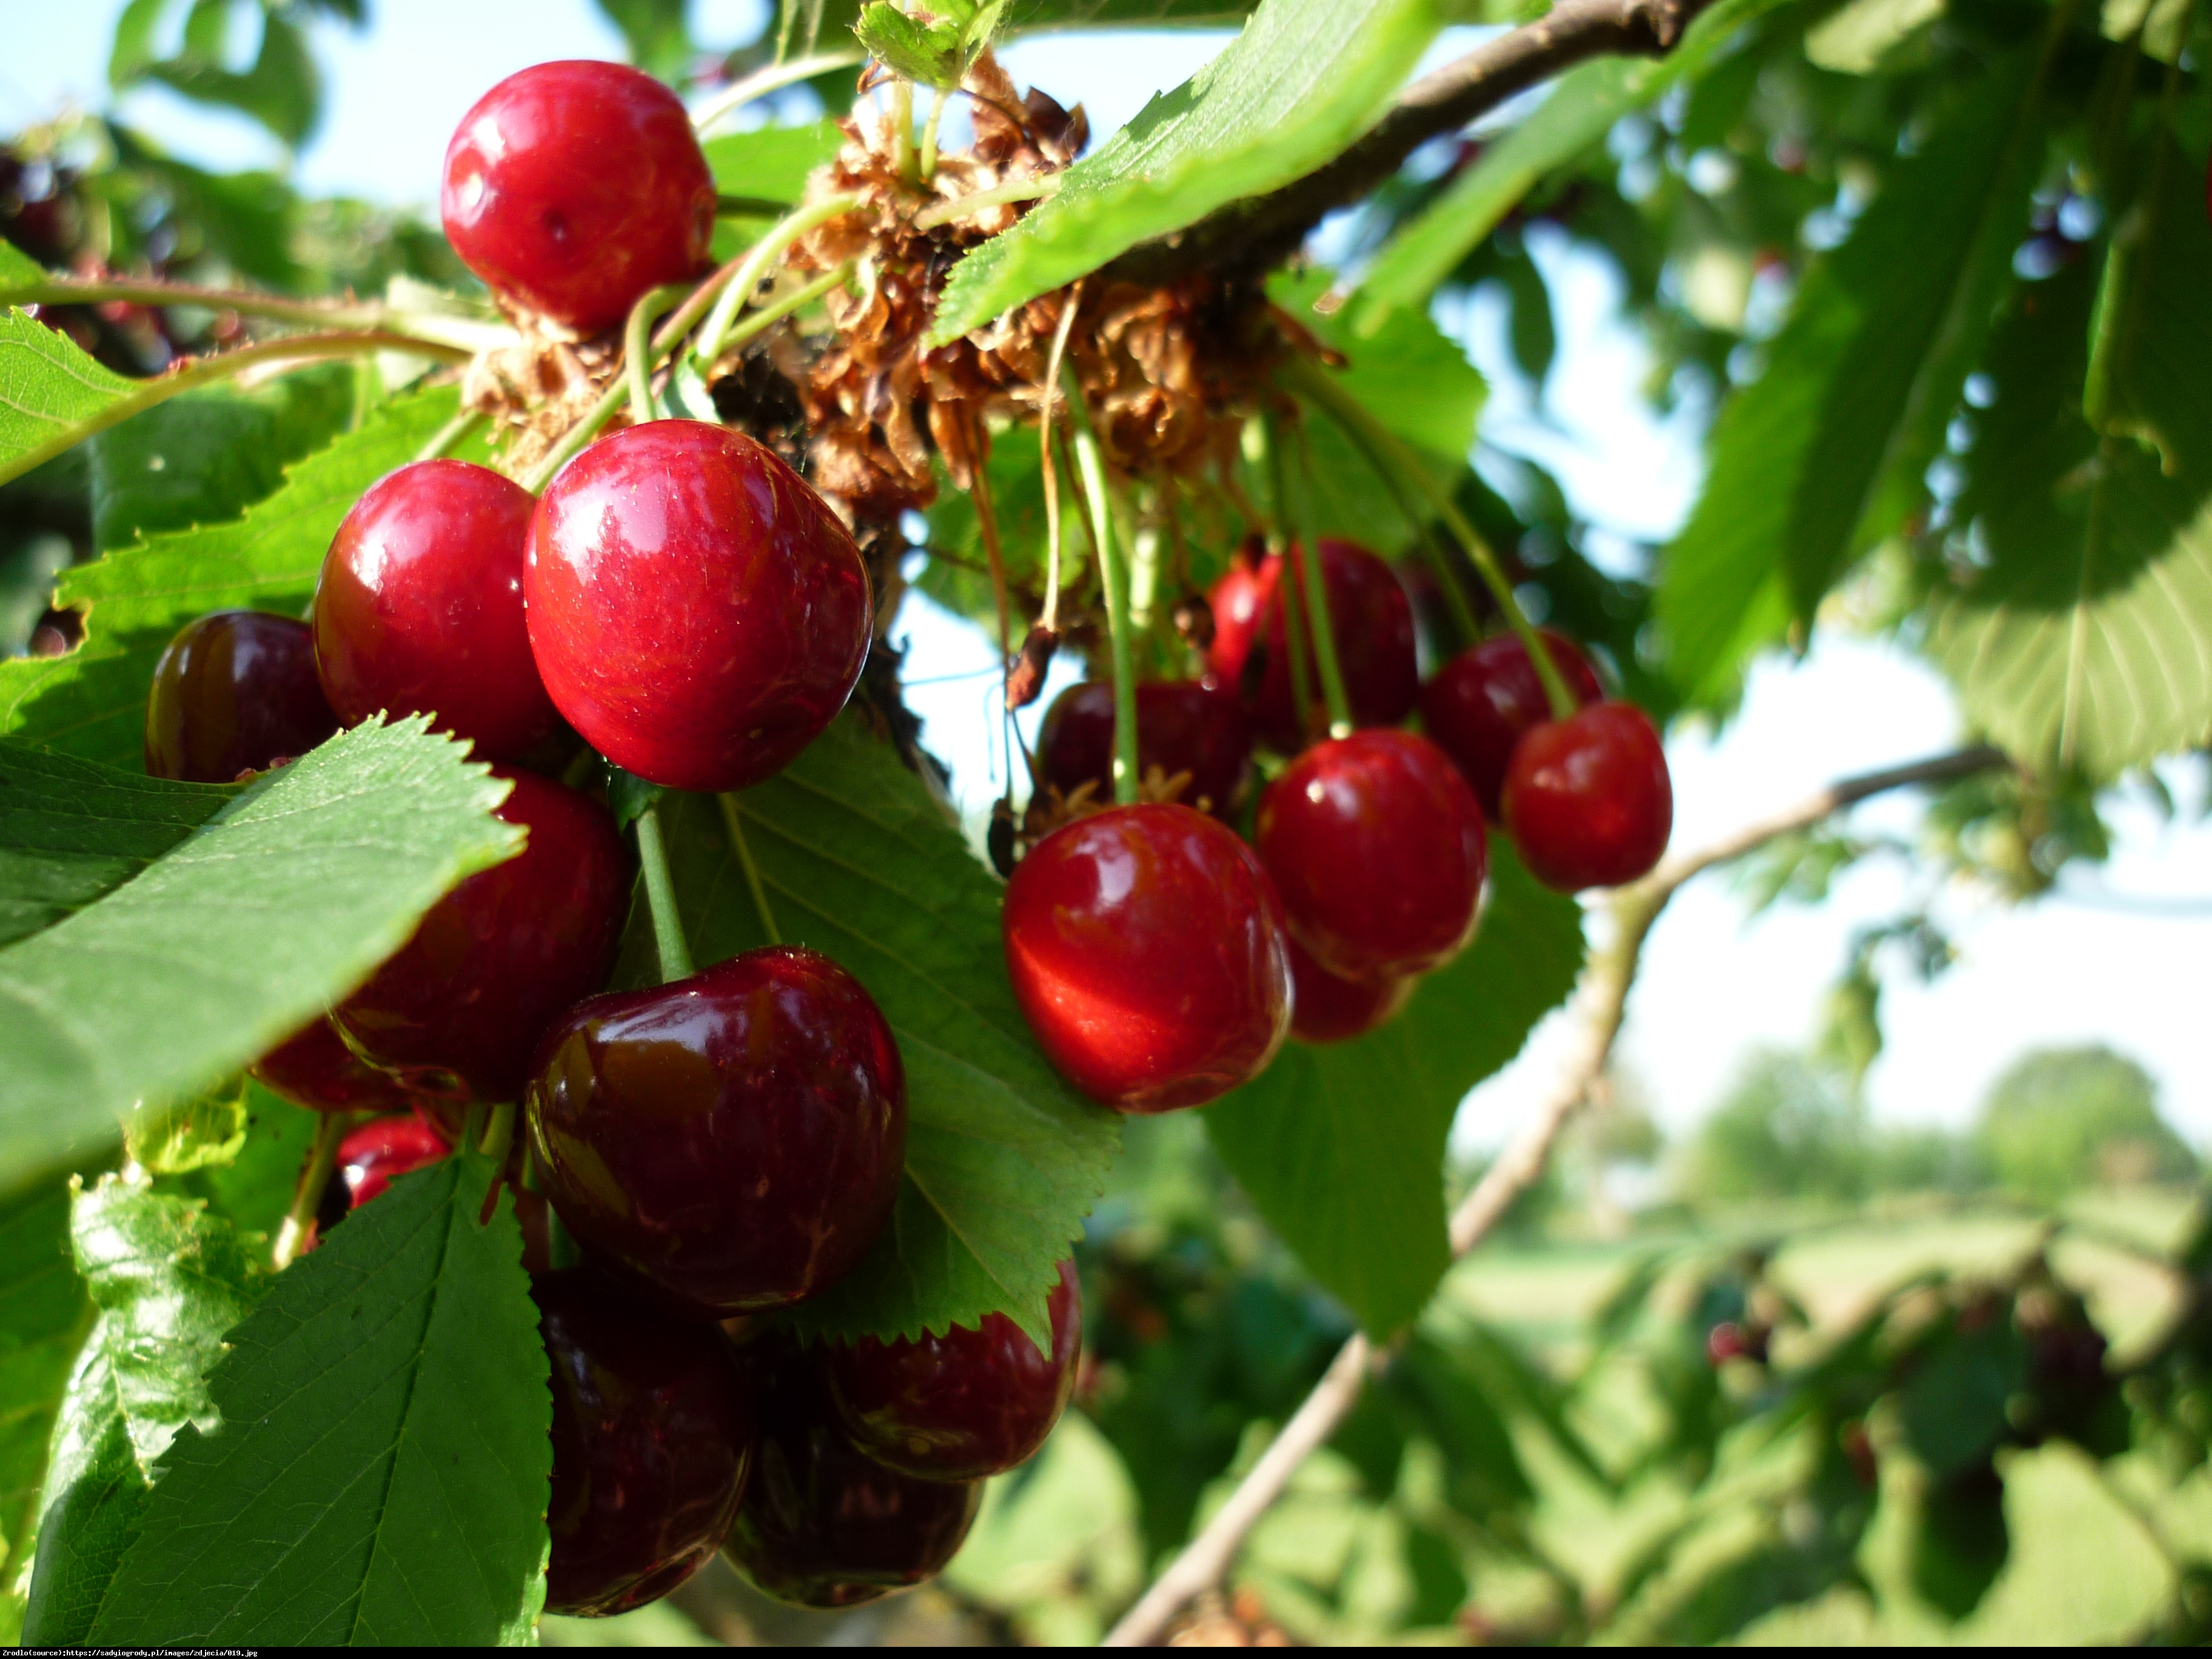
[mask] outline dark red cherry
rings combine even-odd
[[[1382,728],[1317,744],[1291,763],[1262,795],[1256,823],[1256,850],[1280,893],[1291,930],[1320,965],[1341,977],[1368,981],[1397,979],[1431,970],[1453,957],[1472,938],[1487,866],[1482,817],[1471,789],[1440,748],[1414,732]]]
[[[824,1290],[855,1267],[887,1222],[901,1182],[907,1121],[903,1067],[890,1028],[863,987],[830,958],[799,947],[757,949],[654,989],[599,996],[577,1006],[546,1034],[527,1100],[528,1120],[556,1213],[586,1249],[654,1287],[671,1306],[708,1317],[786,1307]]]
[[[663,1597],[707,1563],[726,1536],[746,1481],[755,1435],[750,1395],[727,1338],[713,1324],[671,1318],[587,1267],[538,1273],[531,1283],[551,1370],[553,1459],[548,1519],[551,1537],[545,1611],[562,1614],[606,1617]]]
[[[1360,726],[1395,726],[1412,711],[1419,691],[1414,627],[1410,603],[1392,568],[1379,556],[1351,543],[1323,537],[1316,541],[1338,658],[1354,721]],[[1243,696],[1259,739],[1281,752],[1294,753],[1304,745],[1306,726],[1296,707],[1279,586],[1281,561],[1271,556],[1256,566],[1234,567],[1212,595],[1217,629],[1207,661],[1215,679]],[[1322,692],[1301,586],[1301,633],[1310,692],[1317,708]],[[1264,649],[1265,661],[1255,671],[1250,661],[1255,648]]]
[[[382,1194],[395,1178],[445,1158],[451,1150],[446,1139],[422,1117],[410,1113],[378,1118],[349,1133],[339,1141],[334,1170],[349,1197],[349,1208],[357,1208]]]
[[[939,1574],[964,1540],[981,1503],[981,1483],[918,1480],[896,1472],[861,1452],[847,1436],[830,1401],[819,1358],[770,1334],[746,1343],[739,1357],[755,1391],[759,1426],[754,1466],[725,1549],[732,1562],[765,1594],[787,1603],[823,1608],[856,1606],[919,1584]]]
[[[319,1017],[259,1058],[249,1069],[253,1076],[278,1096],[300,1107],[319,1111],[404,1111],[410,1104],[409,1095],[398,1079],[368,1065],[350,1051],[328,1018]]]
[[[1412,996],[1416,982],[1411,976],[1362,982],[1343,978],[1322,967],[1292,937],[1289,945],[1295,994],[1291,1034],[1297,1041],[1317,1046],[1350,1040],[1384,1024],[1401,1012]]]
[[[1217,821],[1178,804],[1117,807],[1071,823],[1036,845],[1017,867],[1006,890],[1001,927],[1014,993],[1024,1016],[1053,1063],[1081,1091],[1121,1111],[1148,1113],[1204,1103],[1259,1074],[1279,1048],[1289,1030],[1291,989],[1282,907],[1265,872],[1245,844]]]
[[[653,783],[695,792],[738,789],[773,775],[814,738],[842,708],[866,659],[872,623],[868,580],[852,538],[818,495],[764,447],[734,430],[673,419],[627,428],[586,448],[547,489],[532,525],[526,585],[530,639],[552,701],[584,738],[615,764]]]
[[[465,264],[496,293],[581,335],[593,334],[619,323],[647,289],[696,276],[708,261],[716,204],[715,185],[686,111],[673,92],[639,70],[601,61],[556,61],[529,67],[497,83],[464,117],[446,152],[439,207],[447,237]]]
[[[519,1101],[538,1040],[562,1012],[605,982],[629,901],[632,875],[606,810],[575,792],[534,775],[494,768],[514,786],[497,816],[528,830],[527,845],[518,856],[466,878],[432,906],[407,944],[331,1014],[358,1052],[422,1092],[486,1102]]]
[[[1137,694],[1139,769],[1147,775],[1156,767],[1167,776],[1188,773],[1190,781],[1178,799],[1226,819],[1240,804],[1249,765],[1251,742],[1247,718],[1233,694],[1219,686],[1195,682],[1155,682],[1139,684]],[[1096,784],[1092,800],[1103,803],[1112,799],[1111,768],[1114,741],[1114,693],[1109,682],[1094,681],[1071,687],[1056,698],[1045,716],[1038,744],[1042,781],[1069,796],[1085,781]]]
[[[144,735],[145,769],[152,775],[188,781],[231,783],[244,771],[258,771],[310,750],[334,732],[339,725],[317,680],[312,635],[307,624],[292,618],[251,611],[230,611],[204,616],[183,628],[167,646],[155,666]]]
[[[412,464],[386,476],[360,498],[342,523],[324,560],[314,602],[314,649],[323,689],[341,720],[350,726],[379,712],[434,714],[439,728],[474,742],[480,759],[519,760],[557,728],[558,718],[532,657],[523,606],[524,558],[534,499],[518,484],[488,468],[440,459]]]
[[[1661,740],[1649,718],[1633,704],[1609,701],[1586,707],[1565,721],[1547,721],[1531,729],[1516,750],[1504,790],[1504,819],[1528,869],[1544,884],[1563,892],[1623,884],[1650,872],[1664,851],[1673,823],[1671,781]]]
[[[1047,1355],[1004,1314],[988,1314],[976,1328],[953,1327],[944,1334],[885,1343],[872,1338],[826,1352],[826,1373],[840,1419],[856,1446],[888,1468],[918,1479],[970,1481],[1013,1468],[1036,1454],[1058,1420],[1073,1392],[1081,1343],[1081,1296],[1072,1261],[1066,1261],[1048,1301],[1052,1344]]]
[[[1480,642],[1460,653],[1434,675],[1421,691],[1421,708],[1425,733],[1454,760],[1474,788],[1489,823],[1498,823],[1504,778],[1515,748],[1526,731],[1552,716],[1546,692],[1519,638],[1510,632]],[[1540,633],[1578,705],[1598,702],[1603,694],[1591,666],[1571,641],[1551,629]]]

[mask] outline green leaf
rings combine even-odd
[[[826,120],[806,125],[763,128],[711,138],[702,146],[719,190],[726,194],[796,204],[803,193],[808,175],[834,157],[845,138],[835,121]]]
[[[1678,676],[1693,697],[1725,698],[1748,655],[1776,637],[1785,617],[1808,623],[1820,599],[1857,557],[1893,531],[1926,499],[1925,470],[1942,447],[1944,427],[1990,331],[2042,149],[2032,48],[1993,68],[1917,155],[1899,164],[1847,242],[1806,273],[1789,321],[1768,347],[1769,370],[1725,404],[1713,434],[1710,474],[1688,524],[1667,551],[1658,605]]]
[[[311,135],[319,121],[321,106],[320,76],[300,29],[274,9],[264,9],[260,47],[252,67],[242,73],[223,69],[218,52],[204,49],[187,34],[186,51],[172,59],[139,64],[134,77],[157,80],[189,98],[238,110],[262,125],[287,145],[297,148]],[[195,7],[195,15],[221,18],[228,9]]]
[[[2022,290],[1987,360],[1996,396],[1965,460],[1971,480],[1957,507],[1961,522],[1971,522],[1987,563],[1933,606],[1932,653],[1956,684],[1969,721],[2028,765],[2077,768],[2095,781],[2204,740],[2212,729],[2212,321],[2205,313],[2203,274],[2212,268],[2212,234],[2191,180],[2203,179],[2203,166],[2172,152],[2143,262],[2135,343],[2119,377],[2119,398],[2145,442],[2118,435],[2103,445],[2079,415],[2094,289],[2086,265]]]
[[[1379,116],[1439,27],[1433,0],[1263,0],[1237,38],[1190,82],[1151,101],[1131,124],[1064,173],[1061,189],[1008,230],[969,253],[949,277],[929,338],[939,345],[1100,266],[1142,240],[1171,234],[1228,203],[1285,185],[1334,158]]]
[[[598,9],[621,31],[632,64],[665,80],[680,82],[689,68],[694,50],[687,28],[688,0],[597,0]]]
[[[781,775],[736,797],[745,836],[783,940],[823,951],[856,976],[881,1007],[899,1042],[909,1091],[907,1176],[891,1225],[852,1277],[793,1313],[802,1330],[829,1337],[916,1335],[1003,1310],[1042,1341],[1049,1334],[1045,1303],[1057,1267],[1103,1187],[1118,1144],[1117,1119],[1077,1097],[1053,1071],[1023,1022],[1006,975],[1000,933],[1000,890],[928,790],[853,713],[846,714]],[[694,956],[703,966],[768,941],[714,798],[671,794],[660,808],[674,880]],[[624,962],[649,980],[650,928],[634,927]]]
[[[47,274],[38,263],[10,242],[0,239],[0,288],[9,288],[46,280]]]
[[[168,1181],[164,1187],[206,1200],[212,1212],[228,1219],[242,1237],[258,1244],[273,1239],[290,1204],[321,1117],[280,1099],[257,1082],[249,1081],[245,1091],[245,1138],[235,1155],[227,1162],[206,1164]]]
[[[1818,66],[1840,72],[1862,75],[1873,73],[1887,53],[1944,12],[1947,0],[1850,0],[1808,32],[1805,37],[1806,58]]]
[[[76,1195],[70,1229],[76,1265],[99,1315],[69,1381],[45,1494],[25,1638],[41,1645],[77,1644],[85,1641],[151,1484],[153,1466],[185,1424],[214,1421],[204,1377],[222,1350],[224,1334],[248,1311],[264,1279],[228,1227],[198,1205],[110,1175]]]
[[[21,1592],[27,1584],[27,1550],[36,1522],[52,1431],[73,1364],[92,1321],[93,1310],[70,1257],[70,1189],[58,1180],[0,1201],[0,1565],[10,1590],[0,1592],[0,1623],[19,1623]]]
[[[110,1137],[123,1115],[180,1098],[243,1066],[356,985],[406,939],[428,905],[465,876],[514,854],[520,833],[489,816],[507,787],[417,718],[356,727],[239,791],[147,779],[0,742],[0,851],[10,892],[28,892],[50,918],[13,912],[17,935],[0,952],[0,1166],[33,1169]]]
[[[125,1142],[128,1158],[154,1176],[177,1175],[231,1164],[244,1147],[248,1132],[248,1081],[242,1073],[225,1080],[216,1088],[164,1108],[146,1111],[125,1127]]]
[[[1313,1276],[1379,1339],[1404,1326],[1419,1312],[1449,1263],[1443,1183],[1444,1139],[1466,1092],[1515,1057],[1534,1024],[1571,990],[1582,960],[1581,912],[1573,900],[1542,890],[1525,874],[1502,841],[1492,840],[1490,897],[1475,944],[1452,963],[1424,980],[1405,1013],[1377,1031],[1349,1042],[1316,1048],[1291,1043],[1265,1075],[1204,1111],[1212,1144],[1270,1224]]]
[[[75,652],[59,659],[0,660],[0,732],[125,768],[142,765],[144,706],[155,663],[179,627],[217,608],[253,608],[299,613],[310,596],[325,553],[347,510],[377,478],[409,461],[456,411],[457,392],[441,387],[403,398],[382,407],[360,428],[290,470],[283,487],[231,523],[161,535],[66,573],[59,586],[60,603],[88,609],[86,640]],[[5,346],[0,342],[0,372],[4,372]]]
[[[133,383],[102,367],[64,335],[12,307],[0,316],[0,472],[13,477],[26,457],[48,458],[70,433],[135,391]]]
[[[1782,3],[1784,0],[1721,0],[1698,17],[1674,51],[1654,59],[1610,58],[1582,65],[1562,76],[1535,110],[1462,173],[1419,215],[1399,228],[1359,281],[1356,310],[1364,320],[1401,308],[1418,308],[1545,175],[1571,162],[1599,143],[1620,117],[1649,106],[1674,85],[1694,79],[1735,37],[1740,27]]]
[[[1471,451],[1488,388],[1459,343],[1448,337],[1421,311],[1360,317],[1358,326],[1344,311],[1324,316],[1311,307],[1331,288],[1332,273],[1317,268],[1278,276],[1269,283],[1269,297],[1347,360],[1336,380],[1397,436],[1456,470]]]
[[[155,1486],[89,1633],[100,1644],[490,1645],[526,1641],[543,1600],[551,1418],[546,1367],[510,1198],[502,1197],[489,1224],[477,1222],[495,1167],[471,1152],[402,1177],[280,1276],[229,1341],[207,1385],[221,1424],[186,1428],[159,1461]]]
[[[963,67],[960,54],[963,30],[950,21],[926,21],[909,16],[890,0],[876,0],[863,8],[854,30],[865,48],[888,68],[908,80],[934,87],[957,85]]]

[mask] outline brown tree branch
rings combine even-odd
[[[1668,860],[1644,880],[1615,893],[1612,904],[1613,938],[1593,955],[1575,999],[1576,1038],[1552,1085],[1513,1140],[1449,1217],[1449,1237],[1454,1259],[1467,1255],[1541,1175],[1558,1136],[1602,1073],[1619,1031],[1645,939],[1675,891],[1702,872],[1742,856],[1782,836],[1808,829],[1857,801],[1893,788],[1947,781],[2010,763],[2001,750],[1978,744],[1904,767],[1839,781],[1791,807],[1688,854]],[[1109,1646],[1152,1645],[1190,1600],[1220,1583],[1248,1534],[1283,1492],[1304,1460],[1328,1439],[1354,1407],[1370,1374],[1387,1363],[1395,1345],[1378,1352],[1364,1334],[1355,1334],[1225,1503],[1104,1639]]]
[[[1107,278],[1158,285],[1205,269],[1231,276],[1266,270],[1293,253],[1326,213],[1362,198],[1395,173],[1412,151],[1431,138],[1457,130],[1511,98],[1586,59],[1606,55],[1661,55],[1673,49],[1708,0],[1559,0],[1544,18],[1498,36],[1408,86],[1390,112],[1370,131],[1325,167],[1272,193],[1233,204],[1178,233],[1133,248],[1104,268]]]

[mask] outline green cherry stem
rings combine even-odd
[[[1063,400],[1069,409],[1074,451],[1092,526],[1108,619],[1115,701],[1114,754],[1112,776],[1116,805],[1137,805],[1140,783],[1133,659],[1127,573],[1121,566],[1115,544],[1113,519],[1103,459],[1082,394],[1071,367],[1063,366]]]
[[[1569,719],[1579,706],[1553,657],[1526,617],[1491,548],[1460,512],[1449,489],[1437,481],[1401,441],[1316,364],[1303,357],[1294,357],[1282,373],[1285,383],[1322,407],[1365,453],[1379,472],[1421,494],[1460,545],[1496,599],[1507,622],[1519,639],[1545,690],[1555,719]]]
[[[652,289],[635,303],[628,317],[624,334],[624,367],[632,422],[642,424],[659,417],[660,411],[650,387],[653,363],[648,330],[659,317],[684,297],[688,290],[679,284]]]
[[[1264,416],[1273,511],[1284,542],[1285,560],[1295,568],[1307,617],[1332,738],[1350,736],[1354,724],[1341,672],[1317,549],[1298,534],[1289,508],[1291,497],[1280,427],[1272,412]]]
[[[695,343],[694,356],[702,365],[710,362],[724,349],[738,311],[747,304],[752,292],[774,263],[796,240],[808,231],[860,205],[859,196],[849,194],[831,197],[800,208],[772,227],[746,254],[725,287]]]
[[[339,1143],[356,1118],[352,1112],[320,1113],[308,1161],[299,1178],[293,1201],[279,1228],[272,1252],[272,1270],[281,1273],[297,1256],[313,1223],[333,1168]]]
[[[475,1144],[478,1152],[492,1161],[495,1165],[503,1164],[512,1140],[516,1109],[513,1102],[497,1103],[491,1109],[481,1138]]]
[[[726,791],[717,797],[733,854],[738,860],[765,935],[771,945],[780,945],[783,942],[767,896],[765,887],[743,829],[741,811],[736,794]]]
[[[694,969],[673,889],[656,808],[648,808],[635,820],[637,842],[664,983],[688,978]]]
[[[926,120],[921,142],[918,172],[920,181],[926,183],[933,179],[938,165],[939,131],[951,94],[949,88],[939,88],[934,89],[933,101]]]

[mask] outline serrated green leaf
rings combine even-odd
[[[246,1313],[266,1281],[227,1223],[208,1214],[201,1205],[110,1176],[78,1193],[71,1206],[70,1235],[76,1265],[98,1316],[70,1376],[45,1491],[25,1638],[43,1646],[83,1643],[149,1490],[154,1463],[187,1422],[214,1422],[204,1377],[222,1350],[224,1334]]]
[[[1042,1341],[1049,1339],[1045,1303],[1056,1268],[1103,1187],[1119,1141],[1117,1119],[1076,1096],[1050,1067],[1020,1017],[1006,971],[1000,929],[1000,890],[926,787],[854,714],[847,714],[781,775],[735,798],[782,939],[823,951],[856,976],[881,1007],[899,1042],[909,1091],[907,1176],[891,1226],[851,1277],[793,1314],[801,1329],[821,1336],[916,1335],[1003,1310]],[[704,965],[768,942],[714,798],[672,794],[660,809],[685,930],[696,959]],[[629,976],[653,979],[649,929],[635,927],[623,953]]]
[[[185,52],[174,58],[139,64],[134,77],[157,80],[188,98],[237,110],[260,123],[287,145],[297,147],[311,135],[319,121],[321,105],[320,74],[298,27],[275,9],[264,9],[261,44],[253,65],[242,73],[222,66],[219,44],[208,50],[187,36]],[[194,15],[222,19],[228,8],[195,8]]]
[[[1150,102],[1133,121],[1064,173],[1061,189],[1007,231],[969,252],[949,276],[929,338],[939,345],[1102,265],[1137,243],[1179,230],[1230,202],[1286,184],[1331,160],[1377,118],[1441,24],[1432,0],[1263,0],[1237,39],[1192,80]]]
[[[525,1640],[543,1601],[551,1414],[546,1367],[510,1198],[503,1196],[489,1224],[477,1223],[495,1166],[471,1152],[402,1177],[275,1280],[252,1315],[233,1330],[207,1388],[221,1424],[186,1428],[161,1459],[135,1534],[92,1624],[89,1639],[106,1644],[487,1645]]]
[[[70,1256],[70,1189],[58,1179],[0,1201],[0,1623],[11,1643],[19,1632],[22,1597],[28,1583],[28,1547],[35,1528],[53,1429],[75,1359],[92,1321],[94,1311]]]
[[[274,1238],[292,1200],[301,1174],[308,1157],[320,1115],[290,1104],[249,1079],[245,1092],[246,1118],[244,1143],[228,1163],[208,1164],[161,1182],[161,1188],[207,1200],[210,1212],[228,1220],[242,1237],[257,1248]]]
[[[2086,265],[2023,290],[1988,355],[1996,402],[1980,415],[1958,514],[1973,526],[1988,562],[1933,607],[1932,653],[1956,684],[1969,721],[2029,765],[2075,767],[2098,781],[2212,735],[2212,322],[2204,307],[2204,272],[2212,267],[2212,234],[2191,182],[2203,172],[2176,153],[2170,159],[2154,239],[2142,264],[2138,331],[2120,380],[2119,398],[2144,440],[2118,435],[2103,446],[2079,414],[2094,285]]]
[[[925,21],[909,16],[889,0],[877,0],[863,8],[854,30],[864,47],[889,69],[911,81],[934,87],[957,84],[963,67],[960,57],[962,28],[954,21]]]
[[[12,243],[0,238],[0,289],[43,281],[47,274],[40,264]]]
[[[245,1145],[248,1129],[248,1081],[240,1073],[208,1091],[171,1105],[147,1111],[126,1127],[125,1136],[126,1156],[153,1176],[173,1176],[233,1164]]]
[[[726,194],[797,204],[810,174],[834,156],[845,140],[836,122],[826,120],[805,125],[763,128],[711,138],[702,146],[719,190]]]
[[[32,1170],[110,1138],[125,1115],[182,1097],[243,1066],[355,986],[406,939],[428,905],[465,876],[514,854],[521,834],[489,816],[507,787],[419,718],[358,726],[240,790],[138,777],[0,741],[0,849],[13,891],[27,889],[62,916],[0,948],[0,1167]]]
[[[1818,602],[1856,557],[1894,531],[1926,496],[1924,477],[1966,376],[1988,338],[2042,150],[2042,132],[2035,119],[2037,58],[2030,49],[1993,67],[1919,154],[1899,164],[1847,241],[1805,275],[1789,321],[1768,348],[1769,370],[1725,404],[1711,441],[1711,470],[1691,520],[1667,551],[1657,602],[1676,676],[1693,698],[1725,698],[1751,652],[1775,639],[1788,617],[1808,622]]]
[[[298,614],[310,597],[323,556],[346,511],[378,477],[408,462],[454,413],[458,393],[441,387],[403,398],[381,408],[361,427],[291,469],[283,487],[231,523],[158,536],[66,573],[59,586],[62,605],[88,607],[85,641],[64,658],[0,661],[0,732],[127,769],[142,765],[144,705],[155,660],[179,626],[212,610],[253,607]],[[8,360],[0,346],[0,373]]]
[[[79,424],[92,420],[136,390],[131,382],[101,366],[64,335],[13,307],[0,315],[0,470],[27,456],[40,455]]]
[[[1269,297],[1347,360],[1335,378],[1391,431],[1418,449],[1456,468],[1471,452],[1488,387],[1459,343],[1446,336],[1424,312],[1403,312],[1353,319],[1342,312],[1325,316],[1313,311],[1313,304],[1329,290],[1334,277],[1324,269],[1277,275],[1269,283]]]
[[[1598,143],[1620,116],[1649,106],[1675,84],[1694,79],[1745,24],[1782,3],[1784,0],[1721,0],[1697,17],[1675,50],[1653,59],[1610,58],[1582,65],[1562,76],[1537,108],[1461,174],[1419,216],[1401,226],[1359,280],[1355,311],[1364,328],[1399,308],[1418,308],[1546,174],[1572,161]]]
[[[1536,1021],[1569,994],[1582,962],[1581,909],[1572,900],[1538,888],[1502,842],[1492,841],[1490,898],[1475,944],[1449,966],[1424,980],[1406,1012],[1382,1029],[1352,1042],[1318,1048],[1291,1043],[1265,1075],[1204,1111],[1212,1144],[1270,1225],[1321,1285],[1344,1303],[1365,1329],[1379,1338],[1399,1329],[1419,1313],[1449,1262],[1442,1178],[1445,1139],[1467,1091],[1515,1057]]]

